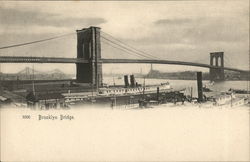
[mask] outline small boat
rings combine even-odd
[[[221,94],[214,97],[216,107],[217,106],[230,107],[234,107],[241,106],[246,104],[246,99],[244,98],[240,98],[236,97],[234,93],[228,93],[224,94]]]
[[[238,89],[231,89],[230,87],[229,91],[239,94],[250,94],[250,91],[246,90]]]
[[[212,90],[205,86],[202,88],[203,92],[212,92]]]
[[[211,81],[206,85],[210,86],[214,85],[215,82],[213,81]]]

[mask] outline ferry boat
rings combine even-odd
[[[169,83],[170,82],[165,82],[167,83],[162,83],[159,85],[140,86],[130,87],[111,87],[99,88],[98,94],[99,96],[122,95],[140,94],[145,93],[156,92],[158,88],[160,93],[161,92],[168,90],[171,90],[172,88]]]
[[[172,91],[174,91],[169,82],[162,83],[157,85],[149,85],[145,86],[145,82],[144,85],[138,84],[132,76],[131,84],[127,84],[119,86],[110,86],[106,85],[105,87],[101,87],[96,91],[89,92],[65,93],[63,95],[65,98],[65,102],[67,103],[71,103],[73,102],[79,104],[87,104],[91,103],[99,104],[103,106],[108,104],[109,105],[114,102],[115,102],[116,105],[124,105],[134,103],[138,103],[138,100],[142,98],[150,96],[151,98],[163,94],[169,94],[170,97],[173,97],[175,92]]]
[[[100,98],[116,96],[118,97],[121,96],[136,96],[145,94],[145,95],[153,93],[157,94],[157,88],[159,89],[159,93],[162,92],[166,92],[172,90],[172,88],[169,83],[170,82],[165,82],[167,83],[162,83],[158,85],[151,85],[143,87],[142,86],[132,87],[121,87],[123,86],[117,87],[109,87],[99,88],[98,92],[87,92],[69,93],[63,93],[64,97],[65,95],[66,102],[72,102],[76,101],[87,100],[93,98]]]

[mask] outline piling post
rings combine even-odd
[[[197,81],[198,95],[198,100],[199,104],[201,102],[203,102],[203,91],[202,87],[203,89],[202,84],[202,72],[197,72]]]
[[[157,87],[157,100],[159,103],[159,87]]]

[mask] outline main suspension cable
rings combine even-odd
[[[76,33],[67,33],[69,34],[65,34],[49,38],[39,40],[28,42],[17,44],[6,46],[0,47],[0,50],[3,49],[11,48],[23,46],[27,45],[34,44],[38,43],[52,40],[56,39],[70,35],[74,34]]]

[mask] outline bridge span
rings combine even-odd
[[[207,68],[221,69],[233,71],[240,72],[250,72],[250,71],[237,69],[236,68],[224,67],[215,66],[207,64],[198,63],[190,62],[180,61],[164,60],[144,60],[128,59],[102,59],[102,62],[105,63],[138,63],[161,64],[167,64],[180,65],[193,66]]]
[[[98,27],[92,27],[82,29],[77,31],[77,58],[44,57],[33,57],[21,56],[17,57],[5,56],[0,56],[0,63],[76,63],[76,81],[80,83],[89,83],[96,86],[97,88],[102,85],[102,79],[103,81],[102,72],[102,63],[134,63],[165,64],[180,65],[201,67],[205,68],[209,68],[210,80],[216,81],[216,80],[220,81],[225,80],[224,70],[234,71],[240,73],[240,75],[245,75],[249,76],[250,71],[246,70],[237,69],[237,68],[224,67],[224,52],[216,52],[210,53],[210,64],[199,63],[183,61],[164,60],[158,59],[153,59],[157,57],[149,55],[139,51],[135,52],[135,48],[129,49],[132,47],[119,46],[129,54],[138,55],[147,59],[105,59],[101,57],[101,38],[104,38],[110,42],[114,42],[106,38],[101,34],[101,29]],[[15,46],[27,45],[25,44],[19,44]],[[118,45],[120,44],[114,43]]]
[[[84,59],[78,58],[68,58],[52,57],[34,57],[18,56],[13,57],[11,56],[0,56],[0,63],[89,63],[89,61]]]
[[[236,68],[224,67],[213,66],[208,64],[197,63],[191,62],[178,61],[166,60],[151,60],[141,59],[143,60],[135,59],[103,59],[103,58],[98,61],[101,63],[137,63],[156,64],[169,64],[178,65],[193,66],[207,68],[221,69],[239,72],[249,72],[249,71],[237,69]],[[17,57],[5,56],[0,56],[0,63],[89,63],[89,61],[81,58],[68,58],[50,57],[25,57],[21,56]]]

